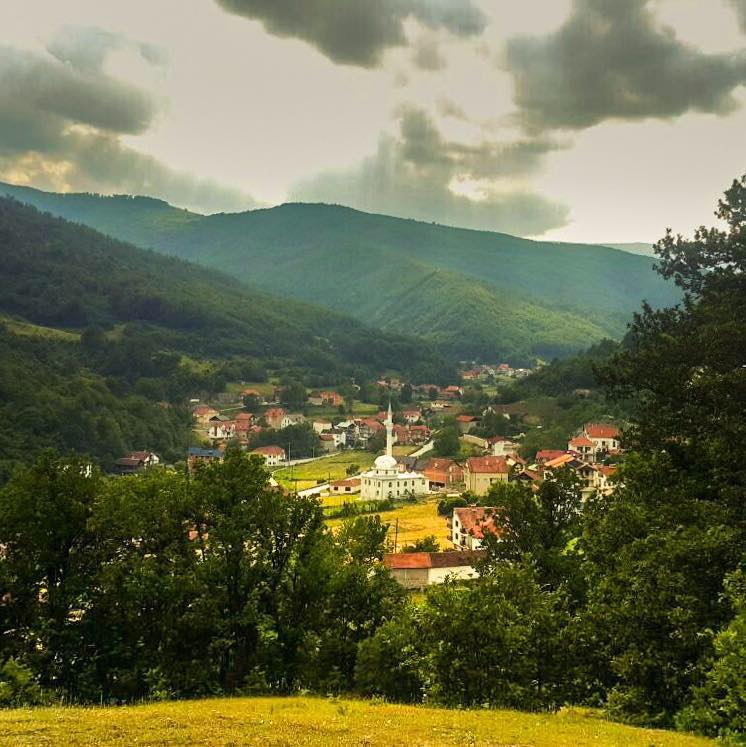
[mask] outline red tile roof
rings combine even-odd
[[[406,553],[391,553],[384,555],[384,566],[392,570],[421,569],[440,568],[438,569],[472,566],[485,554],[477,551],[447,551],[431,553],[426,552]]]
[[[573,439],[569,442],[569,446],[578,447],[593,447],[595,446],[594,442],[584,436],[580,436]]]
[[[589,438],[610,439],[618,439],[620,436],[620,431],[616,426],[608,424],[596,423],[590,423],[585,425],[584,429],[585,433]]]
[[[477,474],[508,474],[510,470],[505,457],[487,456],[483,457],[472,457],[467,460],[466,464],[469,472]]]
[[[476,417],[468,415],[460,415],[456,417],[456,421],[461,422],[467,423],[476,421]]]
[[[535,458],[537,462],[544,461],[549,461],[557,458],[567,453],[566,451],[562,450],[541,450],[536,453]]]
[[[500,530],[495,524],[490,512],[495,509],[480,507],[465,507],[454,509],[453,516],[458,517],[462,530],[478,539],[483,539],[485,531],[499,536]]]

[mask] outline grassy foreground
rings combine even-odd
[[[553,715],[526,714],[509,711],[457,711],[374,703],[362,701],[300,697],[296,698],[243,698],[177,702],[116,708],[63,708],[0,710],[0,745],[207,745],[367,745],[490,745],[504,747],[577,747],[605,745],[620,747],[689,747],[715,744],[710,740],[668,732],[640,729],[609,723],[583,711],[572,710]]]

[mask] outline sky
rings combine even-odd
[[[711,222],[718,197],[746,168],[746,0],[156,0],[64,0],[28,0],[0,3],[0,180],[57,191],[145,194],[205,213],[259,208],[289,201],[340,203],[372,212],[560,241],[597,242],[655,242],[669,226],[683,233]]]

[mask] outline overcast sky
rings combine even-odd
[[[711,221],[716,200],[732,179],[746,171],[746,0],[127,0],[27,0],[0,3],[0,179],[45,189],[149,194],[202,212],[231,211],[294,200],[338,202],[369,211],[558,240],[587,241],[654,241],[669,225],[682,232]]]

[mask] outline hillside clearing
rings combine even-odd
[[[273,472],[273,476],[279,484],[290,489],[302,490],[316,486],[319,480],[325,481],[343,479],[347,477],[347,469],[352,465],[357,465],[359,471],[366,470],[372,465],[375,455],[366,451],[352,450],[306,463],[282,468]]]
[[[554,715],[521,713],[509,711],[479,711],[447,710],[356,701],[305,698],[246,698],[191,701],[113,708],[66,708],[22,709],[0,711],[0,745],[132,745],[370,745],[472,745],[556,747],[612,745],[618,747],[692,747],[716,744],[710,740],[674,733],[633,728],[604,721],[587,712],[571,710]]]

